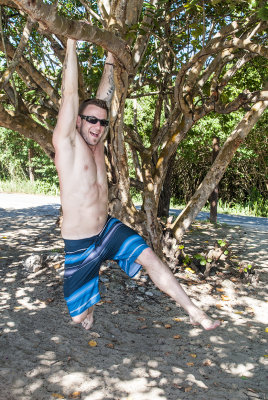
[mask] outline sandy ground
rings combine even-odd
[[[62,275],[63,245],[55,220],[56,209],[50,214],[41,205],[27,211],[18,209],[0,209],[1,222],[0,239],[1,302],[0,339],[1,366],[0,400],[40,400],[80,398],[84,400],[175,400],[184,399],[213,400],[268,399],[267,371],[268,357],[267,341],[268,331],[267,282],[268,278],[267,233],[225,226],[216,228],[207,224],[196,223],[185,239],[186,252],[192,252],[205,245],[211,246],[216,239],[229,239],[234,256],[255,264],[260,280],[252,284],[231,281],[227,276],[213,276],[205,282],[196,279],[190,272],[178,274],[182,283],[195,302],[212,316],[221,319],[222,326],[214,331],[206,332],[197,327],[191,326],[185,313],[152,285],[143,273],[137,280],[128,279],[113,263],[103,266],[100,286],[102,301],[96,308],[94,328],[88,332],[70,322],[62,291]],[[58,260],[50,263],[38,272],[29,274],[23,266],[24,260],[31,254],[55,255],[60,254]]]

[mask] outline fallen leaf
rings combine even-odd
[[[194,366],[194,363],[192,362],[187,362],[187,365],[190,366]]]
[[[222,288],[217,288],[215,289],[219,292],[224,292],[224,289]]]
[[[143,330],[149,327],[146,325],[144,325],[142,326],[138,329]]]
[[[114,344],[112,343],[108,343],[104,346],[108,348],[114,349]]]
[[[61,266],[61,264],[59,263],[55,265],[54,264],[54,269],[59,269]]]
[[[233,313],[238,314],[243,314],[243,311],[236,311]]]
[[[52,393],[52,397],[60,399],[64,399],[66,397],[58,393]]]
[[[265,354],[264,357],[268,357],[268,355]]]
[[[77,399],[81,398],[81,392],[77,391],[75,392],[73,392],[73,393],[69,395],[69,398],[73,399]]]
[[[233,282],[237,282],[239,280],[237,278],[233,277],[232,277],[229,279]]]
[[[145,318],[143,317],[138,317],[137,320],[141,321],[145,321]]]
[[[178,389],[183,389],[183,387],[175,383],[173,383],[172,386]]]
[[[266,333],[268,333],[268,327],[266,327],[265,330]]]
[[[54,298],[48,298],[45,300],[45,304],[49,304],[53,302],[54,300]]]
[[[206,359],[203,363],[204,366],[211,366],[212,365],[212,361],[210,359]]]
[[[181,335],[174,335],[173,338],[176,339],[180,339],[181,337]]]
[[[192,387],[190,386],[185,388],[184,389],[185,392],[190,392],[192,389]]]
[[[247,388],[248,391],[255,393],[258,393],[256,391],[251,388]]]
[[[182,321],[181,318],[175,317],[174,316],[173,321],[180,322]]]
[[[92,347],[96,347],[97,346],[97,342],[94,340],[90,340],[88,343],[89,346]]]
[[[229,297],[225,295],[221,295],[221,299],[224,301],[230,301],[230,298]]]
[[[198,356],[196,354],[192,353],[189,355],[193,358],[196,358]]]
[[[216,307],[219,309],[223,308],[222,307],[222,305],[220,304],[216,304]]]
[[[188,267],[186,268],[185,269],[185,270],[193,274],[195,274],[195,272],[192,268]]]
[[[172,326],[170,324],[166,324],[163,326],[167,329],[170,329]]]
[[[101,335],[96,332],[90,332],[90,335],[95,338],[99,338],[100,336]]]

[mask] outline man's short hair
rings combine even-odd
[[[89,98],[91,99],[87,99],[82,102],[79,107],[78,114],[82,114],[85,109],[88,105],[94,105],[99,107],[105,110],[106,110],[107,114],[107,118],[108,117],[109,111],[106,101],[99,99],[93,98]]]

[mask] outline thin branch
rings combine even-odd
[[[11,101],[14,105],[16,111],[18,108],[18,101],[16,89],[15,84],[13,77],[11,78],[12,88],[12,89],[8,90],[7,93],[10,98]],[[6,60],[7,65],[7,69],[9,69],[9,63],[6,46],[3,28],[2,19],[2,6],[0,6],[0,22],[1,36],[3,48]],[[10,93],[10,90],[11,90],[13,89],[13,94]]]
[[[88,13],[92,16],[99,22],[104,26],[105,26],[105,21],[89,7],[88,2],[84,0],[80,0],[80,3],[83,4],[83,5]]]
[[[140,152],[143,152],[145,148],[139,135],[138,132],[134,131],[134,129],[125,124],[124,123],[125,138],[126,142],[129,143],[130,146]]]

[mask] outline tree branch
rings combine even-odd
[[[20,42],[17,48],[16,49],[12,60],[8,67],[3,74],[0,80],[0,89],[1,91],[7,82],[8,82],[20,61],[25,48],[31,33],[32,29],[34,25],[33,21],[29,18],[28,18],[21,37]]]
[[[35,141],[39,144],[50,158],[54,159],[54,149],[52,143],[52,134],[44,127],[35,122],[28,114],[23,113],[19,113],[15,114],[14,112],[5,110],[0,102],[0,111],[1,125],[7,129],[11,129],[18,132],[26,137]]]
[[[124,130],[126,134],[124,136],[125,139],[128,144],[135,149],[140,152],[143,152],[145,148],[139,135],[137,131],[136,133],[132,128],[125,124],[124,125]]]
[[[102,47],[116,55],[116,57],[126,70],[131,71],[132,69],[132,65],[131,56],[126,42],[111,32],[101,29],[86,22],[70,20],[65,17],[58,14],[56,8],[52,5],[47,4],[40,0],[14,0],[14,3],[18,5],[18,7],[31,16],[31,18],[38,22],[42,29],[48,32],[78,40],[86,41],[94,43]]]
[[[53,103],[58,107],[59,99],[58,93],[55,90],[51,85],[35,67],[23,56],[22,56],[20,60],[19,65],[16,66],[16,70],[20,71],[20,68],[23,68],[27,73],[34,81],[37,85],[41,87],[44,92],[48,95]],[[6,44],[7,53],[10,58],[14,58],[15,51],[14,47],[9,43]],[[0,45],[1,52],[3,48],[1,42]]]

